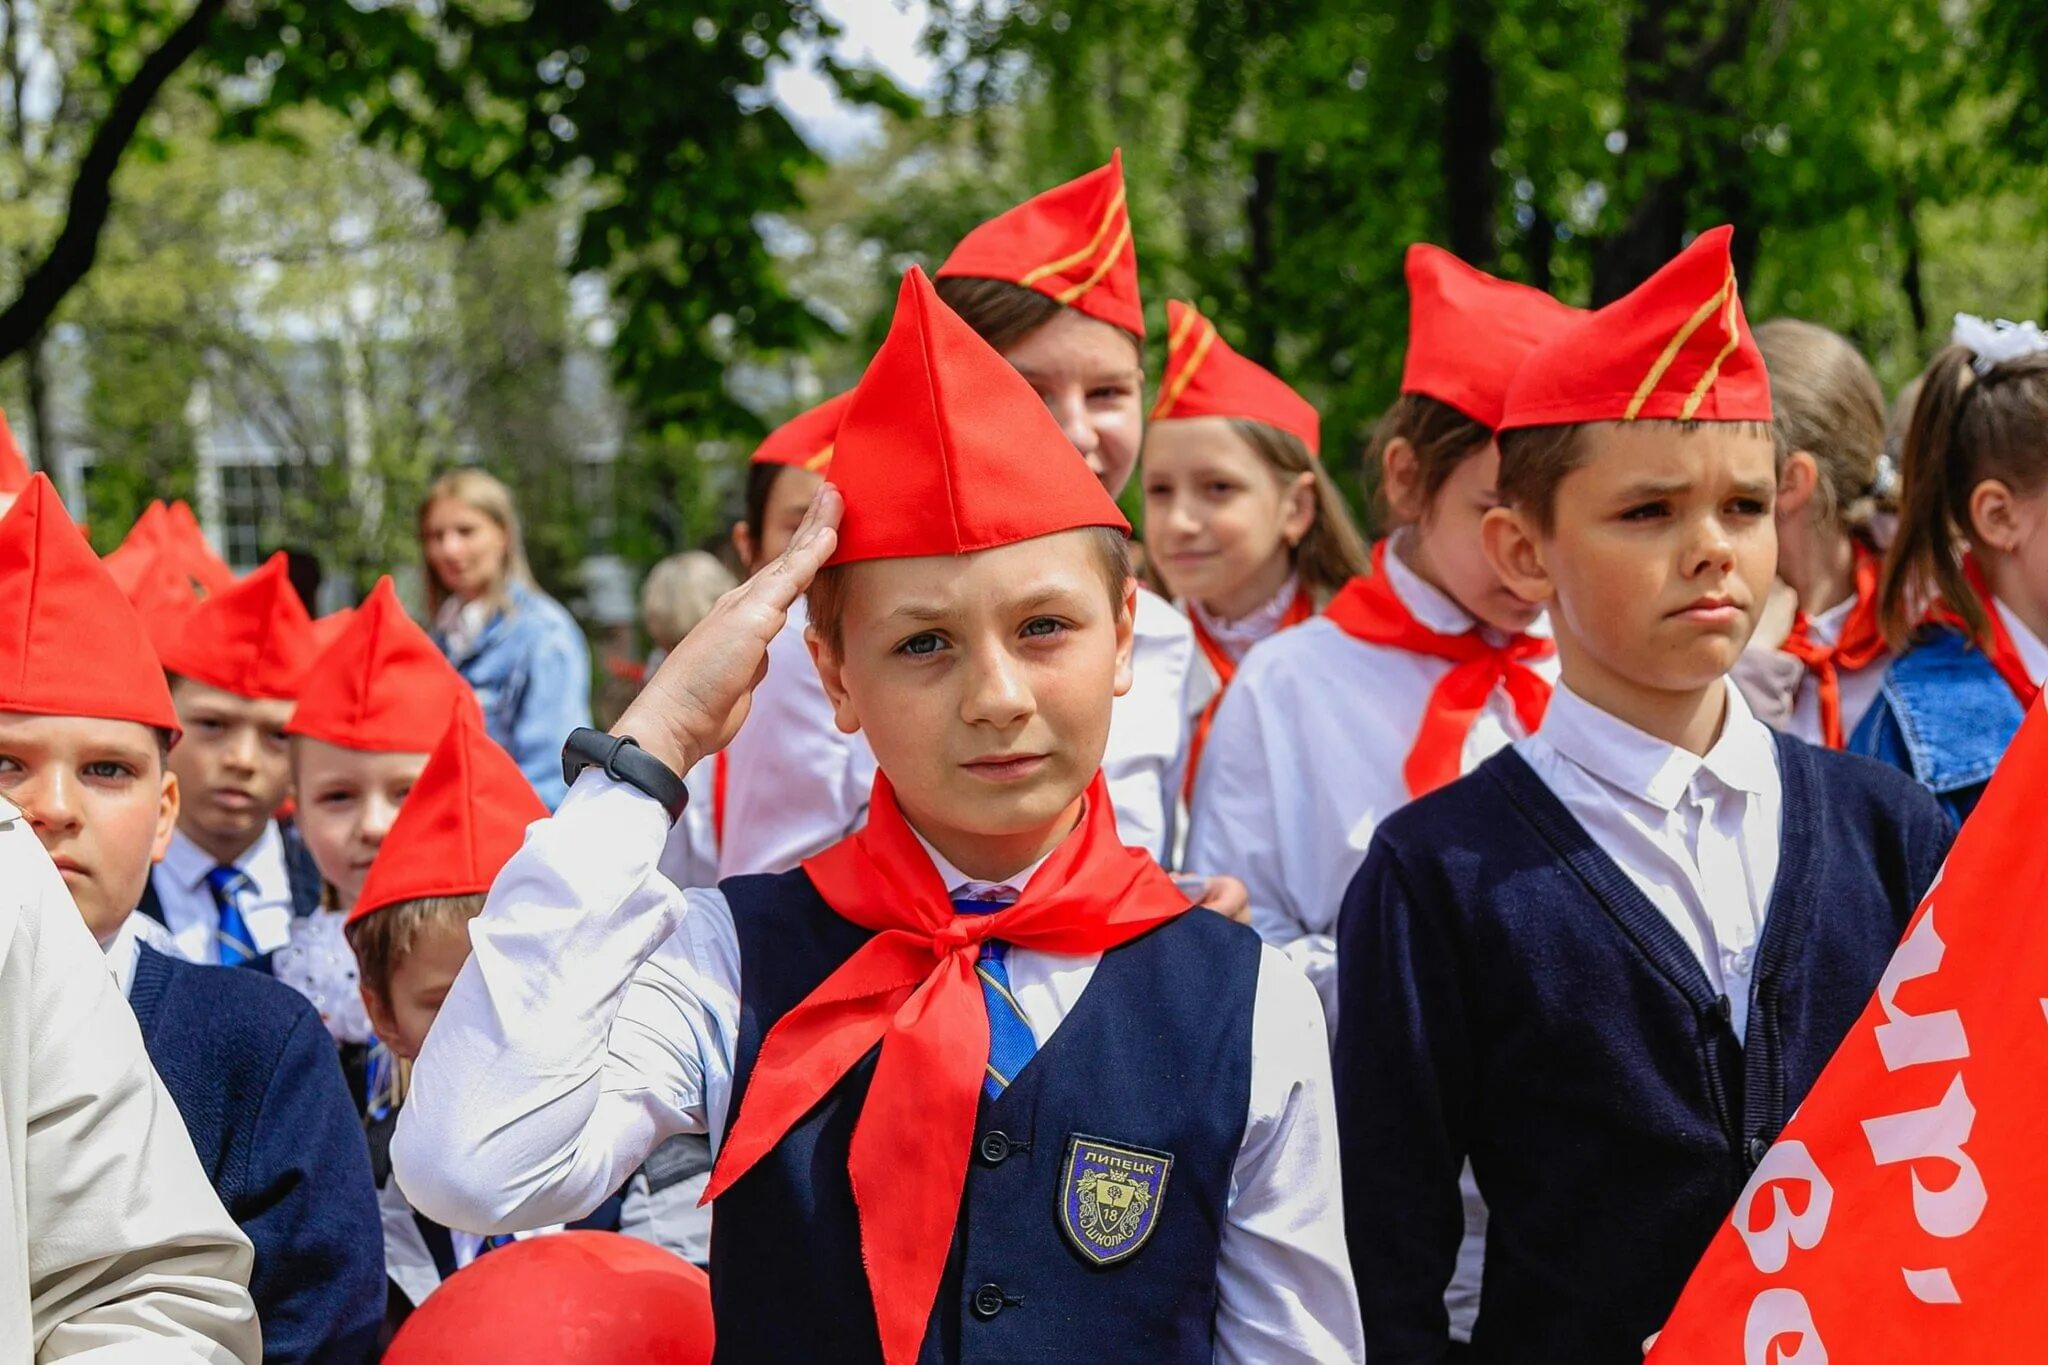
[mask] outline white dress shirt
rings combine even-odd
[[[800,599],[768,649],[768,673],[753,694],[748,718],[730,746],[723,839],[717,854],[718,877],[786,871],[862,826],[877,766],[864,736],[839,732],[804,639],[808,618]],[[1191,714],[1198,713],[1207,696],[1190,697],[1190,679],[1196,650],[1188,621],[1158,596],[1140,588],[1134,622],[1133,688],[1115,702],[1103,765],[1123,842],[1167,863],[1177,850],[1178,802]],[[700,818],[677,822],[662,860],[663,871],[679,886],[707,885],[700,871],[705,830]],[[712,759],[706,758],[692,786],[692,800],[709,787]]]
[[[234,1365],[261,1359],[260,1331],[247,1287],[252,1261],[250,1243],[225,1211],[195,1155],[186,1127],[149,1061],[134,1015],[120,1001],[106,962],[44,849],[16,807],[0,798],[0,1361],[145,1361],[155,1365]]]
[[[471,925],[472,955],[454,984],[420,1056],[392,1144],[393,1169],[415,1206],[445,1223],[498,1231],[575,1219],[620,1186],[661,1140],[678,1132],[725,1133],[739,1024],[740,945],[728,904],[718,891],[678,888],[657,866],[669,824],[650,798],[586,770],[552,819],[536,825],[494,884],[486,909]],[[1253,1021],[1250,1105],[1220,1242],[1217,1359],[1338,1361],[1363,1358],[1362,1331],[1345,1243],[1329,1062],[1315,993],[1279,954],[1262,957]],[[1061,956],[1015,947],[1006,958],[1012,991],[1038,1039],[1049,1038],[1088,986],[1100,955]]]
[[[1754,962],[1779,864],[1782,783],[1775,740],[1733,686],[1726,686],[1727,711],[1719,737],[1704,757],[1666,743],[1595,707],[1560,684],[1539,733],[1517,745],[1517,750],[1603,851],[1623,870],[1686,943],[1716,991],[1728,999],[1734,1034],[1744,1039]]]
[[[1864,669],[1838,669],[1843,740],[1852,735],[1879,694],[1893,656],[1888,650]],[[1819,700],[1819,680],[1812,670],[1803,668],[1789,720],[1783,728],[1789,734],[1817,745],[1824,743]],[[1837,642],[1859,600],[1853,594],[1835,607],[1809,618],[1808,635],[1817,645],[1832,646]]]
[[[108,969],[123,999],[130,997],[139,950],[145,945],[167,956],[177,956],[175,945],[166,928],[149,917],[138,913],[132,913],[124,919],[119,929],[101,945]]]
[[[1454,665],[1449,661],[1360,641],[1322,616],[1275,635],[1248,652],[1217,713],[1204,752],[1194,798],[1187,862],[1190,868],[1240,877],[1250,892],[1252,923],[1262,936],[1300,965],[1317,986],[1333,1029],[1336,1006],[1335,924],[1343,897],[1379,823],[1410,800],[1403,769],[1435,687]],[[1405,566],[1398,543],[1384,559],[1390,587],[1424,627],[1445,635],[1476,629],[1473,617]],[[1472,727],[1462,753],[1465,771],[1525,733],[1505,688],[1496,688]],[[1557,675],[1554,657],[1529,665],[1547,679]]]
[[[205,878],[220,864],[179,830],[175,829],[164,857],[150,873],[176,955],[200,965],[218,965],[219,909]],[[275,819],[269,821],[260,837],[232,864],[249,878],[254,888],[244,895],[241,909],[257,954],[273,953],[291,939],[293,899],[282,833]]]
[[[1186,600],[1182,607],[1232,662],[1240,662],[1253,646],[1269,638],[1280,630],[1300,591],[1299,575],[1290,574],[1277,594],[1243,617],[1229,620],[1216,616],[1204,608],[1199,601]],[[1199,661],[1206,667],[1208,662],[1205,656]]]
[[[2048,648],[2002,600],[1993,598],[1993,606],[2012,640],[2023,668],[2030,679],[2038,685],[2048,682]]]

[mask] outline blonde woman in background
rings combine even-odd
[[[560,763],[561,745],[574,728],[591,725],[589,648],[581,630],[565,608],[537,587],[528,568],[518,517],[509,488],[489,474],[477,469],[458,469],[437,478],[420,506],[418,528],[426,565],[431,634],[436,643],[479,696],[491,738],[508,750],[551,809],[564,794]]]

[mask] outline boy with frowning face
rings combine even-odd
[[[472,932],[474,950],[425,1043],[392,1151],[398,1180],[429,1215],[495,1231],[570,1218],[590,1208],[671,1132],[707,1131],[718,1145],[711,1266],[722,1347],[739,1358],[891,1360],[1061,1354],[1086,1320],[1093,1352],[1170,1360],[1355,1359],[1362,1349],[1340,1235],[1320,1007],[1304,976],[1247,929],[1199,912],[1148,856],[1122,846],[1100,769],[1113,699],[1130,685],[1131,597],[1121,516],[1025,383],[911,272],[893,325],[839,427],[829,487],[784,555],[694,630],[616,729],[676,774],[730,740],[785,611],[808,586],[811,648],[839,724],[866,732],[880,766],[867,828],[789,873],[680,892],[655,866],[673,813],[648,795],[671,784],[588,771],[502,874]],[[805,1285],[805,1313],[779,1306],[790,1282]]]

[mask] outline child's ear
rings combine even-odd
[[[1817,488],[1819,473],[1816,459],[1809,451],[1800,450],[1788,456],[1780,473],[1776,501],[1777,519],[1782,522],[1795,520],[1807,510]]]
[[[415,1060],[402,1044],[393,1014],[384,998],[365,983],[359,983],[359,993],[374,1033],[392,1054],[410,1060]]]
[[[1315,472],[1311,470],[1296,475],[1287,490],[1283,508],[1283,538],[1290,549],[1297,548],[1315,525],[1318,513],[1317,480]]]
[[[853,734],[859,731],[860,723],[856,708],[844,685],[842,656],[825,642],[814,627],[805,627],[805,640],[824,690],[833,709],[835,726],[844,734]]]
[[[1413,523],[1422,520],[1420,461],[1414,446],[1405,437],[1397,436],[1389,440],[1383,450],[1381,461],[1381,484],[1384,497],[1396,520],[1403,523]]]
[[[1481,525],[1482,549],[1490,565],[1505,587],[1519,599],[1532,605],[1546,605],[1554,594],[1554,588],[1543,558],[1540,539],[1526,516],[1516,508],[1494,507],[1484,514]]]
[[[1988,479],[1976,484],[1969,496],[1970,532],[1976,541],[1985,548],[2009,554],[2017,548],[2022,537],[2018,502],[2009,486],[2002,480]]]
[[[157,821],[151,848],[151,865],[155,864],[165,857],[172,834],[176,827],[181,795],[177,777],[166,765],[161,768],[161,784]]]
[[[1113,690],[1114,696],[1125,696],[1133,686],[1134,622],[1137,603],[1138,581],[1133,578],[1125,581],[1122,605],[1115,622],[1116,636],[1116,660]]]
[[[750,576],[755,568],[754,558],[755,548],[753,535],[746,522],[743,520],[734,524],[731,531],[731,543],[741,564]]]

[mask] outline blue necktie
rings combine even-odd
[[[254,961],[258,955],[241,908],[242,897],[254,889],[253,881],[238,868],[224,864],[209,871],[205,879],[220,913],[217,939],[219,964],[226,966],[244,966]]]
[[[1035,1053],[1037,1045],[1031,1027],[1011,993],[1005,958],[1009,944],[992,939],[983,942],[976,967],[989,1019],[990,1049],[984,1082],[985,1093],[992,1099],[998,1097]],[[1010,901],[954,899],[953,905],[958,914],[988,914],[1005,908]]]

